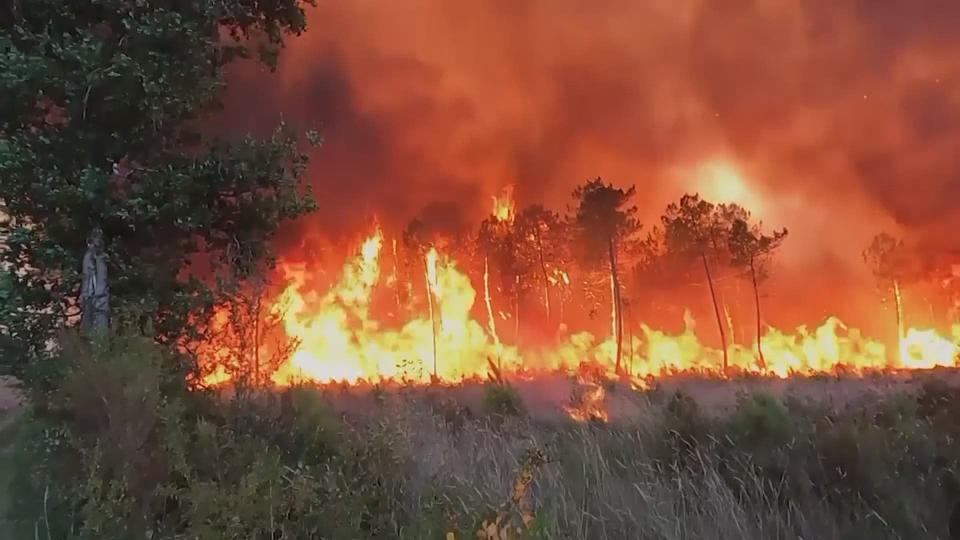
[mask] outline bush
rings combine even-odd
[[[355,537],[355,531],[339,533],[345,507],[358,506],[366,494],[355,485],[357,461],[370,462],[369,456],[344,453],[341,426],[320,394],[307,388],[290,390],[290,415],[278,412],[269,394],[215,405],[215,395],[189,391],[182,375],[165,373],[163,366],[168,364],[165,351],[146,338],[113,337],[90,344],[78,338],[64,341],[63,360],[68,367],[60,390],[28,418],[19,454],[23,461],[17,481],[18,505],[14,510],[20,535],[59,538],[130,538],[187,536],[200,539],[238,538]]]
[[[510,416],[521,416],[524,412],[524,408],[522,400],[519,395],[513,387],[506,383],[488,383],[485,387],[483,406],[484,411],[491,415]]]
[[[738,406],[730,422],[729,428],[735,440],[749,447],[762,444],[781,445],[788,442],[792,434],[793,428],[788,411],[781,401],[767,393],[759,392],[746,397],[741,396],[738,402]]]

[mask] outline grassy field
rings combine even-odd
[[[455,387],[307,387],[249,395],[240,401],[222,395],[196,409],[206,411],[202,420],[189,413],[174,423],[169,401],[159,400],[141,365],[130,371],[135,380],[85,403],[91,384],[65,385],[78,421],[108,421],[95,431],[73,428],[88,455],[112,456],[82,482],[78,500],[51,489],[51,515],[77,514],[76,538],[127,538],[147,507],[153,521],[142,524],[157,538],[324,538],[333,540],[482,538],[539,539],[832,539],[959,538],[960,486],[956,472],[960,455],[960,380],[954,372],[935,372],[914,376],[842,377],[786,380],[744,379],[726,381],[692,378],[664,379],[644,391],[613,383],[602,384],[609,421],[572,422],[564,408],[582,406],[581,382],[560,376],[508,384],[471,383]],[[88,481],[102,474],[127,478],[126,486]],[[42,520],[33,519],[24,530],[45,535]],[[25,496],[40,504],[46,483]],[[103,385],[112,369],[91,374]]]
[[[942,417],[954,403],[958,378],[952,371],[911,376],[726,381],[691,378],[666,379],[645,392],[608,384],[604,400],[611,422],[571,423],[562,409],[576,396],[575,382],[564,378],[518,381],[512,384],[520,413],[491,418],[488,388],[478,384],[446,389],[422,388],[373,395],[352,389],[327,389],[326,394],[348,424],[367,431],[370,425],[388,426],[389,444],[407,468],[404,485],[412,488],[410,503],[399,503],[395,515],[430,515],[430,508],[462,526],[463,539],[473,524],[496,516],[492,509],[513,507],[510,495],[532,449],[541,450],[548,460],[535,468],[528,501],[539,538],[658,539],[800,538],[835,539],[864,538],[952,538],[948,516],[960,505],[947,456],[955,449],[938,444],[951,438],[938,430],[953,430],[952,420]],[[514,507],[514,523],[519,523],[520,512]],[[433,486],[423,492],[413,486]]]

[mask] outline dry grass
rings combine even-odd
[[[723,381],[682,378],[662,380],[651,390],[639,391],[618,384],[605,384],[610,423],[575,423],[563,413],[577,383],[566,376],[513,382],[512,389],[475,383],[452,387],[348,387],[298,388],[279,396],[271,391],[257,393],[244,402],[212,399],[209,420],[193,427],[185,423],[170,441],[189,439],[184,466],[193,482],[207,487],[181,490],[168,537],[228,538],[290,538],[320,534],[332,540],[385,539],[477,538],[477,530],[495,520],[516,540],[721,539],[817,539],[950,538],[949,514],[960,506],[960,491],[946,492],[939,475],[955,473],[960,436],[960,393],[943,387],[924,402],[922,384],[931,378],[958,381],[956,374],[931,373],[916,377],[828,378],[781,381],[750,379]],[[91,506],[89,517],[109,516],[121,526],[139,510],[103,500]],[[524,473],[533,476],[529,488],[517,495]],[[549,461],[531,468],[530,456],[543,454]],[[501,407],[498,400],[522,400],[522,406]],[[143,415],[126,415],[119,420],[136,425]],[[117,439],[99,435],[100,444]],[[281,473],[271,477],[275,460]],[[274,526],[275,514],[285,520]]]
[[[555,414],[543,414],[542,382],[516,385],[532,413],[528,416],[490,419],[477,410],[476,389],[460,388],[436,390],[420,389],[380,395],[379,413],[364,412],[361,424],[373,419],[396,427],[400,435],[390,443],[409,465],[411,493],[402,513],[419,516],[429,504],[438,504],[451,521],[465,522],[482,520],[508,498],[526,453],[532,448],[544,449],[553,462],[537,470],[532,492],[538,538],[629,539],[726,539],[735,538],[784,539],[899,538],[887,518],[868,501],[854,501],[859,513],[841,511],[810,491],[804,498],[771,480],[749,453],[729,452],[721,458],[715,451],[724,441],[679,448],[664,446],[668,398],[677,388],[689,392],[709,416],[722,421],[736,410],[739,395],[758,390],[824,410],[840,411],[889,396],[915,392],[920,380],[875,378],[778,381],[707,381],[692,379],[666,381],[659,390],[641,393],[617,387],[611,394],[619,413],[610,425],[572,423]],[[921,492],[903,492],[904,506],[922,512]],[[350,390],[345,416],[357,418],[362,398]],[[945,525],[927,531],[930,538],[947,537]],[[799,469],[791,474],[815,483],[814,474]],[[743,460],[733,467],[730,460]]]

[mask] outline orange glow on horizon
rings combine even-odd
[[[743,207],[755,215],[763,215],[766,206],[760,195],[751,185],[736,166],[724,160],[715,160],[701,166],[696,176],[697,180],[696,189],[705,199],[719,203],[734,203]]]

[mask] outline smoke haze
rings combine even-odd
[[[300,128],[318,128],[327,143],[314,154],[309,175],[322,210],[290,230],[284,240],[293,246],[309,234],[337,235],[367,229],[373,214],[389,227],[400,227],[425,211],[455,230],[469,228],[487,212],[491,195],[512,184],[519,204],[540,203],[563,211],[574,185],[598,176],[620,185],[636,184],[642,214],[651,225],[667,203],[688,191],[744,204],[769,225],[791,229],[770,294],[797,307],[802,316],[843,310],[803,291],[835,291],[836,304],[861,305],[871,297],[863,266],[859,255],[873,234],[884,229],[938,249],[951,248],[960,216],[960,3],[955,0],[678,0],[580,2],[571,0],[403,1],[322,1],[308,12],[309,32],[289,43],[277,74],[270,76],[249,64],[232,71],[222,124],[233,132],[260,131],[283,119]],[[797,322],[785,309],[784,322]]]

